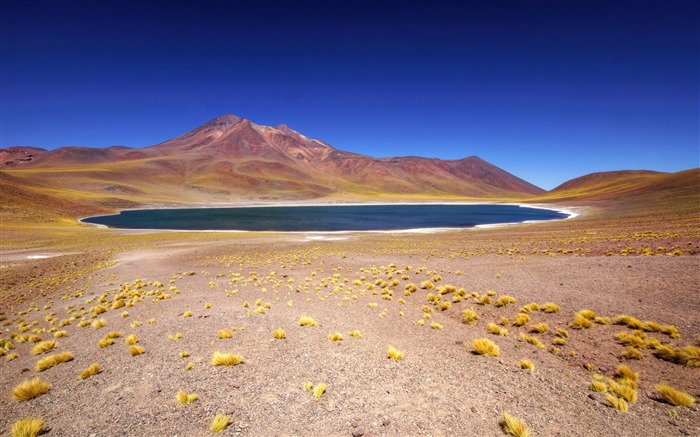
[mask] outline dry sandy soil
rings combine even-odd
[[[317,435],[321,436],[504,435],[500,420],[504,411],[525,421],[532,435],[700,436],[699,406],[677,407],[664,401],[654,387],[663,382],[700,398],[700,368],[658,359],[649,341],[653,338],[676,349],[700,344],[700,233],[697,217],[618,216],[607,210],[592,210],[578,218],[562,222],[427,234],[354,234],[323,237],[300,234],[133,232],[78,227],[55,230],[3,227],[0,314],[3,323],[0,338],[13,341],[0,360],[0,430],[7,433],[14,422],[28,416],[42,417],[48,436],[159,435],[210,436],[209,426],[218,412],[230,416],[231,423],[220,435]],[[593,378],[614,378],[621,363],[639,374],[636,399],[625,413],[611,407],[606,394],[589,390]],[[626,359],[616,334],[635,330],[614,321],[619,314],[678,328],[679,339],[654,329],[654,324],[644,324],[642,359]],[[37,376],[51,385],[50,391],[29,401],[12,400],[12,387]],[[511,326],[523,306],[532,302],[558,304],[559,312],[531,311],[524,327]],[[41,372],[34,367],[41,357],[70,350],[74,359]],[[233,367],[211,365],[215,351],[242,354],[244,362]],[[500,356],[475,355],[473,339],[488,338],[500,347]],[[590,309],[599,318],[587,329],[571,328],[576,312]],[[58,342],[57,349],[34,356],[29,335]],[[427,298],[449,284],[457,289],[440,297],[452,306],[444,310]],[[124,339],[134,333],[145,353],[132,357]],[[499,323],[507,317],[506,337],[487,332],[487,323]],[[92,363],[100,363],[102,372],[81,381],[77,376]],[[192,404],[180,405],[175,396],[179,390],[199,395]],[[480,317],[474,325],[463,324],[462,312],[472,307]],[[306,383],[328,385],[319,399],[303,388]],[[97,343],[111,332],[122,333],[111,346],[100,348]],[[391,345],[405,353],[402,360],[389,359],[386,352]],[[495,301],[506,294],[518,301],[498,308]],[[539,348],[522,340],[521,334],[535,336],[544,346]],[[534,372],[517,368],[523,358],[534,363]],[[318,326],[299,326],[302,316],[313,317]],[[536,323],[547,323],[547,332],[531,333]],[[285,330],[285,340],[272,337],[276,328]],[[96,330],[90,323],[101,318],[107,325]],[[568,333],[565,343],[555,334],[557,328]],[[328,340],[329,333],[342,333],[341,341]],[[221,330],[230,330],[231,338],[218,338]],[[361,330],[362,338],[349,336],[351,330]],[[418,287],[413,293],[404,292],[410,283]],[[492,303],[478,302],[487,295]]]

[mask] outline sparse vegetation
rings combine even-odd
[[[664,401],[670,404],[675,406],[692,407],[695,403],[695,399],[693,396],[686,392],[675,389],[667,384],[663,383],[655,386],[655,388]]]
[[[78,377],[79,380],[83,380],[99,373],[102,371],[102,366],[98,363],[94,363],[82,371]]]
[[[231,417],[221,414],[217,414],[213,420],[210,426],[210,430],[214,433],[219,433],[228,427],[231,422]]]
[[[187,393],[181,390],[177,392],[176,397],[180,405],[186,405],[191,403],[198,399],[198,395],[194,393],[190,394]]]
[[[388,350],[387,354],[390,359],[396,360],[400,360],[404,358],[404,352],[400,351],[392,346],[390,346]]]
[[[11,429],[12,437],[34,437],[39,436],[43,432],[45,424],[44,420],[41,418],[32,417],[28,417],[14,423]]]
[[[513,416],[506,412],[504,412],[502,416],[500,424],[503,431],[508,435],[515,437],[529,437],[529,430],[526,424],[523,420]]]
[[[214,353],[212,360],[212,364],[215,366],[232,366],[240,364],[244,362],[244,358],[241,354],[223,353],[217,352]]]
[[[43,371],[51,368],[59,364],[71,361],[73,357],[71,352],[66,351],[60,353],[52,354],[41,359],[37,362],[35,367],[37,371]]]
[[[485,338],[478,339],[474,339],[472,344],[474,349],[474,352],[479,355],[494,356],[500,355],[500,350],[498,346],[493,342]]]
[[[42,395],[50,391],[51,385],[45,382],[38,377],[29,380],[25,380],[13,388],[12,395],[14,400],[21,401],[26,401]]]

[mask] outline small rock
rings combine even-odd
[[[472,406],[470,410],[472,413],[476,413],[477,411],[476,407]]]
[[[360,437],[364,436],[364,431],[361,427],[360,429],[357,429],[352,432],[352,436],[355,437]]]
[[[382,422],[382,426],[387,426],[391,423],[390,420],[385,418]]]

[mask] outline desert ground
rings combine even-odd
[[[524,421],[532,436],[653,436],[700,435],[700,413],[697,402],[691,407],[675,405],[656,389],[662,382],[697,399],[700,395],[700,223],[697,204],[682,210],[668,206],[602,201],[564,204],[581,215],[566,221],[431,233],[353,233],[349,234],[173,232],[128,231],[98,228],[72,222],[3,222],[0,305],[2,352],[0,359],[0,431],[9,435],[14,423],[28,417],[42,418],[48,436],[209,436],[216,415],[229,417],[220,435],[408,436],[505,435],[504,412]],[[15,400],[16,387],[36,377],[51,387],[30,400]],[[484,338],[496,344],[499,354],[477,354],[474,341]],[[213,365],[216,353],[240,355],[237,365]],[[102,370],[80,380],[81,372],[97,362]],[[389,347],[404,353],[400,360],[389,357]],[[302,318],[312,318],[315,323],[302,326]],[[272,333],[284,330],[282,340]]]

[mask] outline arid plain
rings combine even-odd
[[[504,412],[524,422],[532,435],[699,435],[699,407],[673,404],[700,396],[700,173],[697,169],[674,174],[624,173],[590,175],[552,192],[513,199],[490,196],[490,200],[526,202],[576,210],[578,217],[564,221],[429,233],[416,232],[329,234],[286,233],[158,232],[105,229],[77,223],[78,217],[110,208],[95,204],[91,193],[81,197],[31,184],[17,171],[0,171],[2,186],[0,309],[2,349],[0,360],[0,429],[7,433],[16,422],[28,417],[42,418],[46,435],[209,435],[216,416],[229,418],[220,435],[504,435],[524,435],[504,424]],[[49,385],[19,391],[20,384],[37,378]],[[443,200],[438,197],[405,195],[401,200]],[[315,202],[338,202],[345,198],[329,196]],[[659,384],[669,384],[676,392],[659,391]],[[354,200],[374,201],[373,196],[355,196]]]

